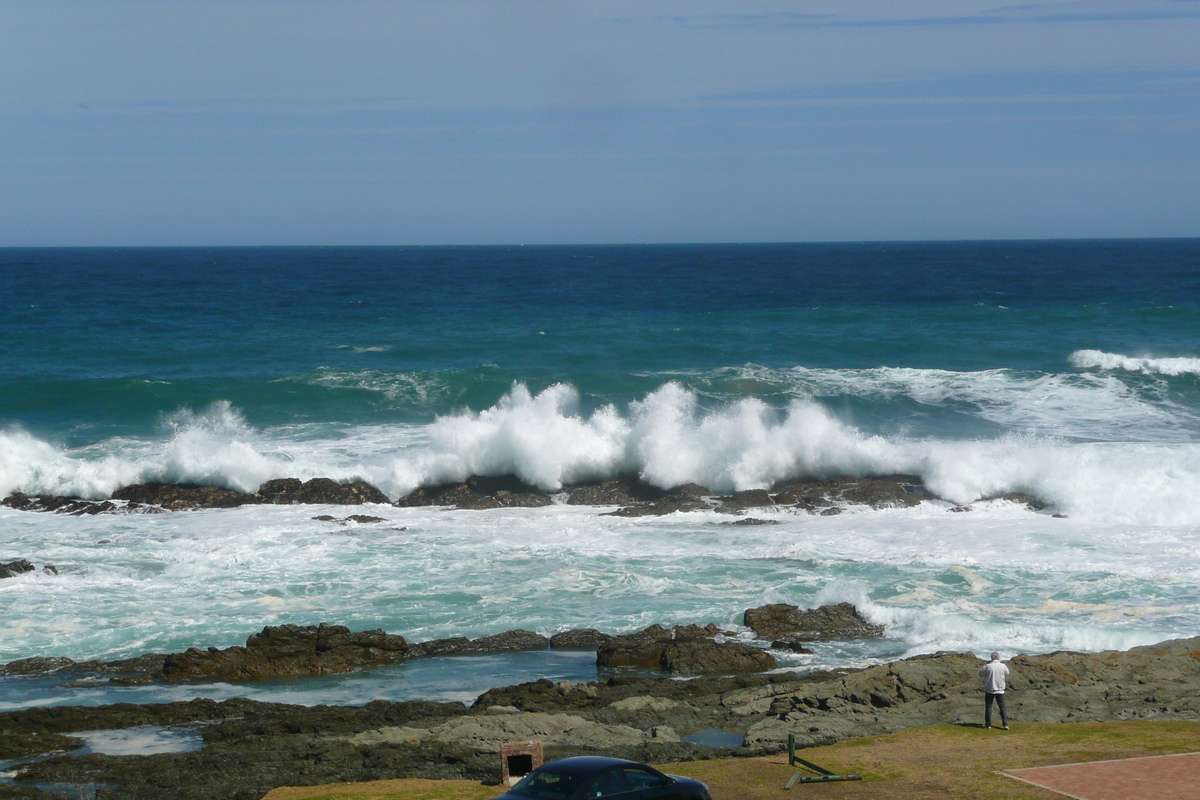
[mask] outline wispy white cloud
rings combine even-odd
[[[854,8],[825,13],[776,12],[768,13],[647,15],[612,17],[609,22],[626,24],[639,23],[670,25],[695,28],[891,28],[1054,23],[1125,22],[1200,19],[1200,2],[1196,0],[1065,0],[1061,2],[1046,2],[979,8],[969,13],[961,12],[962,3],[936,3],[921,9],[887,9],[888,13],[871,13]]]

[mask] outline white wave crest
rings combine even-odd
[[[0,494],[14,491],[94,498],[106,497],[123,485],[150,481],[219,485],[243,491],[255,491],[266,479],[296,475],[315,477],[319,469],[312,465],[296,464],[286,453],[270,445],[228,402],[220,401],[203,412],[181,409],[164,420],[165,440],[139,441],[119,440],[75,451],[55,446],[16,428],[0,434]]]
[[[1081,369],[1093,369],[1136,372],[1147,374],[1158,374],[1170,376],[1177,376],[1189,374],[1200,375],[1200,358],[1192,357],[1135,357],[1095,350],[1079,350],[1072,353],[1069,358],[1071,365]]]
[[[543,490],[557,491],[565,485],[635,472],[652,485],[668,488],[686,483],[698,483],[720,492],[765,487],[780,479],[802,475],[865,474],[883,469],[892,472],[904,463],[893,445],[878,437],[869,437],[838,421],[817,404],[796,402],[783,413],[753,399],[740,401],[716,412],[701,413],[695,394],[674,383],[669,383],[631,405],[625,418],[611,404],[584,418],[578,411],[578,395],[573,388],[558,383],[535,396],[519,384],[492,409],[440,418],[430,427],[428,451],[396,460],[389,483],[400,494],[424,484],[463,480],[471,474],[491,475],[512,474]]]
[[[818,403],[799,399],[780,410],[753,398],[703,410],[695,393],[670,382],[623,410],[610,405],[589,414],[580,412],[578,392],[562,383],[535,394],[520,384],[490,409],[445,416],[426,426],[378,426],[321,437],[255,429],[225,402],[198,413],[182,410],[168,419],[162,440],[112,442],[69,452],[16,429],[0,434],[0,490],[102,497],[124,484],[151,480],[211,484],[252,492],[267,479],[278,477],[364,479],[396,498],[420,486],[460,481],[471,475],[513,475],[546,491],[632,473],[661,488],[696,482],[718,493],[768,487],[787,478],[918,474],[937,496],[958,504],[1012,491],[1031,492],[1070,516],[1104,522],[1184,526],[1200,524],[1200,444],[1189,442],[1071,442],[1047,436],[1015,435],[984,441],[926,440],[868,434],[839,419]]]
[[[1176,441],[1194,431],[1200,422],[1194,410],[1160,398],[1149,399],[1113,375],[1024,372],[1002,369],[963,372],[933,369],[883,367],[868,369],[824,369],[797,367],[776,371],[761,367],[740,368],[737,372],[804,398],[845,395],[873,400],[906,397],[924,406],[961,410],[1010,430],[1029,434],[1118,441],[1141,440]]]
[[[394,462],[389,484],[401,495],[423,484],[460,481],[473,474],[484,475],[513,474],[530,484],[553,492],[566,484],[607,477],[626,469],[625,443],[630,428],[610,405],[585,418],[578,413],[578,394],[571,386],[557,384],[534,396],[523,384],[515,387],[493,407],[478,413],[465,413],[439,418],[428,429],[429,446],[414,457],[405,456]]]

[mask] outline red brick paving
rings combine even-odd
[[[1004,771],[1007,776],[1036,785],[1078,800],[1200,800],[1200,753],[1185,754],[1102,761]]]

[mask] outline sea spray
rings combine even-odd
[[[492,408],[443,416],[427,426],[404,425],[342,430],[336,438],[298,437],[294,429],[256,430],[231,404],[221,401],[202,411],[180,410],[166,417],[160,439],[124,439],[76,450],[59,448],[15,428],[0,434],[0,491],[103,497],[122,485],[144,481],[213,484],[251,493],[267,480],[279,477],[365,479],[396,499],[418,487],[463,481],[471,475],[513,475],[546,491],[631,473],[662,489],[695,482],[717,493],[766,488],[793,479],[909,473],[921,477],[936,496],[961,505],[1015,491],[1032,493],[1064,513],[1101,522],[1186,526],[1200,524],[1200,444],[1188,442],[1074,442],[1064,438],[1017,433],[981,440],[946,440],[872,434],[839,419],[820,402],[797,399],[780,409],[757,399],[738,400],[713,409],[702,409],[697,393],[671,381],[622,411],[610,404],[584,415],[575,388],[558,383],[536,394],[519,383]]]
[[[1095,350],[1077,350],[1070,355],[1070,361],[1073,366],[1083,369],[1117,370],[1174,376],[1187,375],[1200,375],[1200,357],[1156,357],[1150,356],[1138,357]]]

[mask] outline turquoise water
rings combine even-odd
[[[473,513],[375,507],[387,523],[344,527],[311,519],[344,509],[277,506],[166,515],[74,518],[0,510],[0,558],[56,564],[59,576],[34,573],[0,582],[0,662],[36,655],[108,658],[240,642],[266,624],[332,622],[399,633],[415,640],[526,628],[548,633],[583,625],[619,633],[659,622],[715,622],[737,632],[742,609],[778,600],[806,606],[851,599],[890,630],[883,642],[825,646],[788,667],[838,666],[942,649],[1025,651],[1122,647],[1195,632],[1200,609],[1200,240],[1145,241],[612,247],[1,250],[0,490],[101,496],[145,479],[213,483],[250,491],[274,476],[366,478],[394,499],[418,486],[483,474],[515,474],[547,490],[631,471],[662,487],[693,481],[720,491],[762,487],[787,477],[916,472],[946,501],[901,511],[850,510],[837,518],[773,512],[778,525],[731,529],[707,513],[630,521],[571,506]],[[534,661],[462,661],[428,683],[417,668],[289,688],[298,702],[365,702],[376,696],[462,696],[539,672],[584,680],[594,667],[535,654]],[[0,684],[0,705],[105,701],[105,691],[11,682]],[[980,499],[1014,489],[1044,496],[1066,520]],[[258,686],[203,689],[275,697],[278,688]],[[947,514],[951,503],[975,503],[971,514]]]

